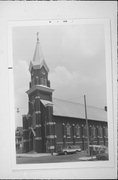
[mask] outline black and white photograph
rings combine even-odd
[[[16,160],[16,164],[58,163],[95,161],[109,161],[108,140],[108,123],[107,112],[108,110],[107,103],[106,75],[105,36],[104,24],[87,24],[71,24],[31,26],[13,27],[12,35],[13,57],[14,92],[15,104],[15,138]]]
[[[55,1],[51,2],[45,1],[18,1],[14,2],[8,1],[0,1],[0,86],[0,158],[0,178],[3,179],[103,179],[117,179],[118,170],[117,167],[117,132],[118,128],[117,123],[117,31],[117,1]]]

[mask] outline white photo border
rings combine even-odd
[[[114,133],[114,126],[115,120],[113,106],[113,76],[113,70],[112,66],[113,62],[112,57],[111,44],[110,19],[66,19],[62,20],[58,19],[57,20],[53,20],[49,19],[51,20],[21,21],[9,21],[8,24],[8,65],[9,85],[9,90],[10,122],[10,128],[11,134],[10,138],[11,142],[12,169],[15,170],[22,170],[27,169],[25,170],[36,169],[67,169],[72,168],[70,169],[87,168],[95,168],[110,167],[114,167],[115,161],[115,157],[114,150],[115,146]],[[14,27],[22,27],[43,26],[47,25],[51,26],[58,25],[75,25],[86,24],[100,24],[104,25],[105,37],[105,52],[106,72],[107,93],[108,119],[108,138],[109,156],[109,160],[107,161],[89,161],[84,162],[80,161],[81,162],[56,163],[26,164],[16,164],[16,160],[15,139],[15,112],[14,107],[15,103],[14,94],[14,90],[13,69],[13,58],[12,35],[12,31]]]

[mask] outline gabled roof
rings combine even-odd
[[[34,54],[33,59],[30,63],[29,69],[30,73],[33,66],[34,69],[40,69],[43,65],[48,73],[49,71],[49,69],[44,59],[44,58],[41,47],[39,40],[37,40],[37,41]]]
[[[41,99],[42,104],[46,107],[47,106],[53,106],[53,103],[51,101],[43,100]]]
[[[53,101],[54,106],[53,109],[53,115],[57,116],[70,117],[76,118],[85,119],[85,109],[84,104],[74,103],[76,102],[71,102],[67,101],[54,98]],[[90,120],[103,121],[107,121],[107,112],[103,109],[95,107],[89,106],[87,106],[87,118]]]

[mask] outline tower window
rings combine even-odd
[[[45,85],[47,85],[47,81],[45,76],[42,76],[40,79],[40,84]]]
[[[36,76],[36,85],[39,84],[39,78],[40,77]]]
[[[35,80],[33,76],[32,79],[32,87],[35,83]]]

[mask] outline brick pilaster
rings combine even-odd
[[[47,148],[48,152],[54,152],[55,150],[56,143],[55,128],[55,122],[53,122],[52,113],[53,115],[53,106],[51,105],[47,105],[46,108],[47,117],[46,122],[46,128],[47,126],[46,130],[47,132],[46,133],[47,137],[45,138],[47,138],[47,142],[48,146]]]
[[[35,119],[36,117],[35,121],[36,119],[35,123],[36,121],[35,126],[35,134],[36,132],[35,141],[35,151],[39,153],[43,152],[42,151],[42,141],[41,126],[41,118],[40,103],[40,98],[41,97],[37,96],[35,98],[34,108],[35,112]]]

